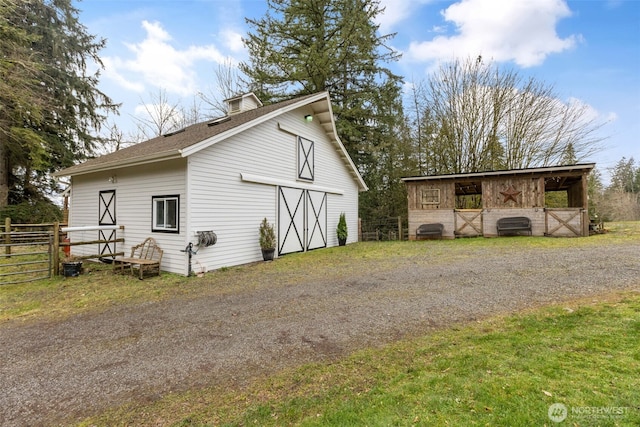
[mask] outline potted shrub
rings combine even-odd
[[[339,246],[345,246],[348,235],[348,232],[345,213],[344,212],[340,214],[339,220],[336,231],[339,244]]]
[[[274,259],[274,255],[276,246],[276,237],[274,227],[268,222],[267,218],[264,218],[261,223],[259,229],[259,241],[263,256],[263,259],[266,261]]]

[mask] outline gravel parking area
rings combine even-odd
[[[424,255],[409,257],[391,253],[386,261],[373,263],[364,259],[356,263],[340,264],[331,269],[283,272],[275,267],[265,274],[263,284],[244,289],[229,285],[203,286],[203,292],[164,302],[126,305],[100,313],[88,313],[60,321],[10,322],[0,326],[0,426],[28,426],[64,424],[130,401],[152,401],[169,392],[216,384],[242,385],[259,375],[306,362],[328,360],[367,346],[381,344],[438,327],[533,307],[618,290],[640,291],[640,243],[569,249],[524,249],[515,243],[510,249],[485,247],[473,250],[461,245],[446,245],[446,257],[440,252],[444,246],[425,244]]]

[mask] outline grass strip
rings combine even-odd
[[[81,425],[263,426],[360,426],[469,425],[514,426],[519,425],[640,426],[640,346],[640,295],[636,293],[616,293],[610,295],[541,308],[517,315],[499,317],[444,329],[423,336],[357,352],[346,358],[331,363],[311,364],[281,372],[240,389],[215,387],[167,395],[155,403],[125,406],[84,421]],[[566,419],[559,425],[549,418],[549,408],[554,404],[564,404]]]

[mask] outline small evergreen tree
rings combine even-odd
[[[339,220],[336,231],[338,240],[342,243],[342,242],[346,242],[346,240],[348,237],[348,231],[345,212],[344,214],[344,212],[340,214]]]
[[[259,242],[261,249],[275,249],[276,245],[276,237],[274,227],[268,222],[267,218],[264,218],[261,223],[259,229]]]

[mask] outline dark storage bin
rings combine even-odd
[[[78,262],[64,262],[63,265],[63,273],[64,277],[75,277],[80,275],[82,267],[82,262],[80,261]]]

